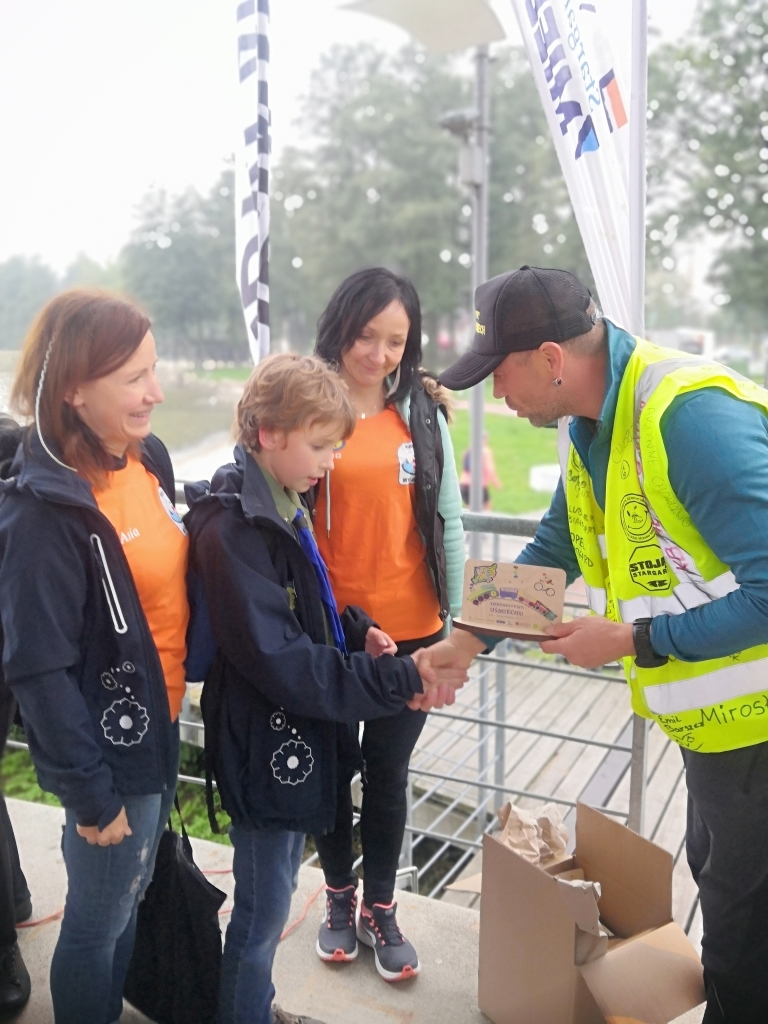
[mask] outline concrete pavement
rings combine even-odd
[[[274,975],[278,1002],[290,1012],[309,1014],[328,1024],[488,1024],[488,1020],[476,1007],[479,912],[398,891],[399,921],[419,952],[422,964],[420,978],[390,986],[376,974],[372,952],[363,947],[353,965],[329,965],[319,962],[314,951],[317,927],[322,911],[322,893],[311,899],[322,886],[322,872],[307,866],[301,870],[298,890],[293,900],[289,924],[295,922],[306,909],[306,917],[278,947]],[[32,893],[35,921],[62,908],[67,883],[59,845],[63,815],[60,809],[8,799],[8,803],[25,873]],[[20,930],[20,945],[33,982],[31,1002],[17,1020],[22,1024],[54,1024],[48,986],[48,969],[60,926],[57,920]],[[232,878],[232,849],[228,846],[192,839],[196,861],[214,883],[230,895],[223,908],[231,908]],[[126,1005],[120,1024],[147,1024],[147,1019]],[[677,1024],[698,1024],[702,1016],[701,1008],[678,1019]]]
[[[322,893],[308,907],[306,919],[279,945],[274,974],[278,1002],[290,1012],[310,1014],[330,1024],[480,1024],[488,1021],[476,1007],[477,952],[479,917],[477,911],[442,904],[406,893],[399,893],[400,920],[419,951],[423,966],[422,975],[413,981],[390,986],[377,976],[371,951],[363,947],[356,962],[350,965],[325,965],[317,959],[314,946],[322,908]],[[62,908],[66,887],[65,871],[59,847],[63,814],[59,809],[8,799],[8,805],[27,879],[33,896],[34,921]],[[33,980],[32,999],[17,1021],[24,1024],[54,1024],[48,988],[48,969],[60,926],[58,920],[19,931],[22,953]],[[192,839],[197,863],[204,870],[226,871],[231,867],[232,847]],[[298,890],[294,897],[289,923],[296,920],[323,883],[320,870],[306,867],[301,870]],[[229,894],[233,891],[232,874],[211,874],[209,879]],[[126,1005],[120,1024],[143,1024],[147,1019]]]

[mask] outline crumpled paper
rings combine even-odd
[[[574,920],[576,928],[574,961],[577,966],[582,965],[603,956],[607,952],[609,933],[600,925],[598,902],[601,895],[601,886],[599,882],[580,880],[564,880],[557,877],[558,891]]]
[[[558,807],[552,803],[544,804],[535,814],[508,803],[497,812],[503,830],[495,837],[502,843],[530,862],[535,865],[565,853],[569,837],[569,832],[563,821]]]

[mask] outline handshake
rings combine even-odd
[[[427,711],[454,703],[457,690],[468,680],[468,669],[474,657],[484,649],[483,643],[470,633],[454,629],[449,636],[428,648],[419,649],[411,656],[422,681],[423,693],[415,695],[407,704],[411,709]],[[395,654],[397,647],[390,637],[378,628],[372,627],[366,637],[366,651],[376,657],[382,654]]]

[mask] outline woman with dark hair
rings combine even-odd
[[[148,319],[132,304],[101,293],[74,291],[55,297],[40,314],[25,342],[12,394],[12,405],[31,422],[20,434],[15,458],[0,486],[0,619],[3,627],[3,675],[18,703],[40,786],[58,796],[66,812],[62,846],[69,886],[60,934],[52,962],[50,984],[56,1024],[111,1024],[121,1016],[123,984],[133,947],[137,905],[151,879],[157,848],[175,793],[179,749],[178,716],[184,691],[185,636],[189,615],[185,584],[188,538],[173,504],[174,474],[166,449],[150,432],[151,410],[164,399],[155,373],[156,353]]]
[[[355,431],[336,451],[334,469],[319,486],[314,509],[317,541],[327,566],[339,609],[351,604],[363,607],[392,640],[382,652],[408,655],[441,639],[449,616],[460,611],[464,558],[461,504],[444,391],[430,374],[421,368],[421,310],[413,284],[381,267],[354,273],[339,286],[319,320],[316,353],[336,366],[349,391],[358,416]],[[357,904],[353,844],[352,770],[339,774],[335,831],[315,838],[327,882],[326,912],[317,941],[317,953],[323,961],[349,961],[357,956],[357,939],[374,948],[377,970],[388,982],[414,976],[420,969],[417,953],[399,930],[393,900],[396,873],[405,829],[409,759],[426,720],[426,712],[405,709],[395,716],[365,722],[362,741],[363,799],[360,827],[363,851],[364,889],[359,921],[355,922]]]

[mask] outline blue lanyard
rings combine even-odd
[[[305,517],[303,508],[299,508],[293,521],[301,548],[312,564],[318,584],[321,599],[325,609],[326,615],[336,646],[344,655],[348,654],[340,618],[338,614],[326,567],[321,556],[314,537]]]

